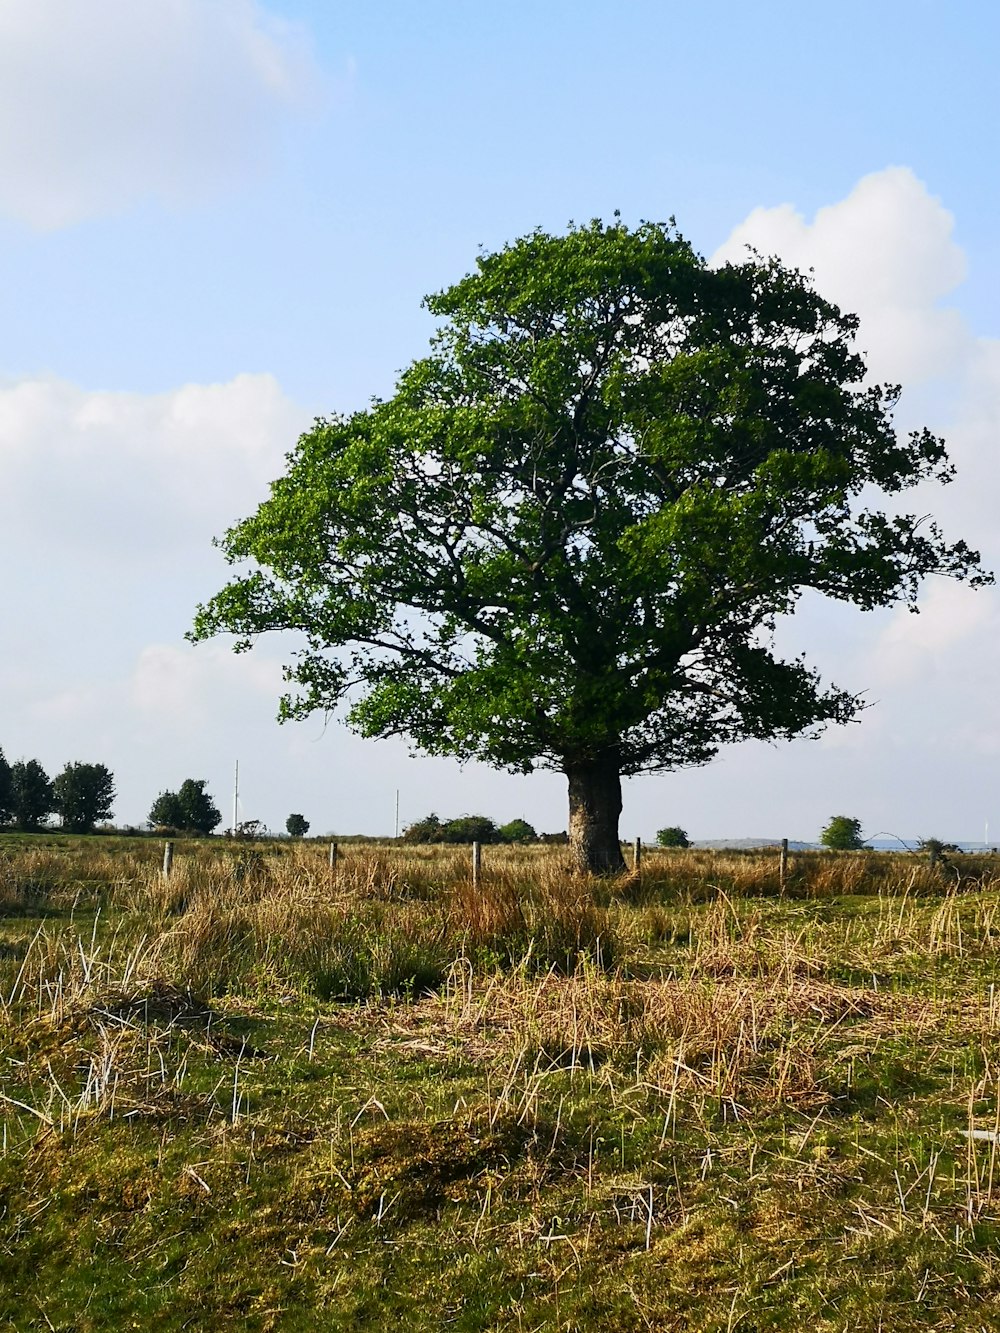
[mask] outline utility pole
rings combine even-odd
[[[399,789],[397,788],[395,792],[395,812],[394,835],[394,839],[398,841],[399,833]]]
[[[234,791],[233,804],[232,836],[236,836],[238,824],[238,805],[239,783],[239,763],[236,759],[235,766]]]

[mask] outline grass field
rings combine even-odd
[[[1000,995],[995,988],[1000,919],[1000,859],[961,857],[934,870],[913,856],[811,853],[793,856],[785,896],[779,895],[777,855],[647,851],[641,878],[588,882],[572,877],[562,848],[485,849],[483,882],[472,889],[467,850],[348,846],[332,874],[325,845],[180,843],[170,880],[160,874],[161,845],[150,840],[0,837],[0,1326],[16,1329],[440,1329],[473,1330],[996,1330],[1000,1324]]]

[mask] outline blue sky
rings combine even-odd
[[[475,810],[562,828],[565,797],[558,777],[517,778],[406,756],[405,746],[356,741],[335,723],[276,726],[281,644],[236,660],[222,643],[191,649],[183,639],[195,606],[226,578],[210,539],[255,506],[309,420],[391,392],[396,372],[424,350],[431,326],[420,298],[464,275],[478,253],[526,231],[620,211],[628,222],[672,216],[703,254],[738,253],[746,241],[814,270],[821,290],[859,313],[873,373],[905,384],[901,424],[929,424],[951,440],[960,480],[925,505],[1000,567],[994,520],[1000,393],[996,148],[999,11],[985,4],[821,3],[373,3],[366,6],[271,0],[7,0],[0,10],[0,250],[6,317],[0,325],[0,558],[8,575],[0,670],[0,743],[9,759],[37,756],[53,774],[70,759],[107,762],[119,779],[118,820],[141,822],[158,790],[204,776],[226,811],[234,760],[241,760],[243,813],[279,827],[298,809],[320,830],[391,832],[397,786],[403,820]],[[681,823],[693,836],[814,835],[833,812],[860,817],[866,830],[973,839],[1000,811],[995,782],[999,742],[997,596],[935,585],[919,618],[806,605],[786,634],[838,683],[870,692],[864,722],[814,743],[738,747],[705,769],[631,781],[622,832],[650,837],[664,823]]]

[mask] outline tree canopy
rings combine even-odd
[[[770,635],[806,588],[868,609],[915,600],[922,579],[935,573],[983,583],[977,552],[947,541],[930,519],[898,513],[897,493],[918,482],[952,476],[943,442],[927,429],[899,436],[891,423],[899,388],[870,384],[854,341],[858,320],[820,297],[809,278],[758,256],[712,269],[671,225],[643,224],[633,230],[618,221],[573,227],[564,236],[535,232],[477,260],[476,272],[425,302],[439,324],[429,354],[403,372],[393,397],[354,414],[319,420],[300,440],[266,501],[221,540],[230,563],[250,564],[197,613],[193,639],[232,631],[239,651],[270,630],[298,631],[280,716],[291,719],[344,705],[350,725],[369,738],[405,734],[424,752],[472,758],[518,772],[549,766],[568,776],[571,837],[582,867],[618,870],[621,776],[705,763],[728,741],[799,736],[857,715],[859,696],[824,684],[803,659],[780,657]],[[893,498],[891,513],[869,505],[880,490]]]
[[[402,834],[405,843],[436,843],[469,844],[476,842],[488,844],[504,840],[494,820],[484,815],[465,815],[442,822],[434,812],[422,819],[407,826]]]
[[[162,791],[155,799],[149,813],[148,820],[149,825],[154,828],[172,828],[179,829],[183,828],[184,813],[176,792]]]
[[[499,838],[502,842],[511,844],[530,843],[537,841],[538,835],[534,827],[522,818],[516,818],[498,827]]]
[[[657,844],[662,847],[671,848],[686,848],[690,847],[690,841],[685,830],[679,826],[669,826],[658,830],[656,836]]]
[[[177,793],[168,791],[161,792],[153,804],[148,819],[153,827],[170,827],[193,833],[211,834],[221,821],[222,816],[211,797],[206,791],[207,781],[186,779]]]
[[[858,850],[864,847],[861,821],[856,818],[841,815],[833,816],[821,833],[820,841],[823,846],[831,850]]]
[[[5,758],[2,749],[0,749],[0,824],[5,822],[12,816],[12,774],[11,767]]]
[[[42,827],[56,807],[52,783],[42,765],[36,760],[16,761],[11,768],[11,786],[10,805],[15,824],[20,830],[34,831]]]
[[[74,762],[66,765],[62,772],[57,775],[52,784],[55,811],[59,814],[65,828],[72,832],[83,833],[92,832],[97,822],[111,818],[116,794],[113,774],[105,765]]]

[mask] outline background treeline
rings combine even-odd
[[[104,764],[69,762],[55,778],[51,780],[38,760],[20,760],[10,765],[0,749],[0,824],[12,825],[21,830],[34,831],[43,828],[51,815],[57,814],[67,831],[84,833],[93,831],[97,823],[110,819],[116,797],[113,774]]]
[[[525,819],[516,819],[499,826],[489,817],[482,815],[465,815],[443,822],[434,812],[410,825],[403,832],[404,843],[432,844],[437,843],[468,844],[474,842],[485,844],[523,844],[527,843],[565,841],[566,834],[539,834]]]
[[[69,762],[55,778],[50,778],[38,760],[20,760],[10,764],[0,749],[0,827],[12,827],[22,831],[37,832],[47,827],[52,816],[58,816],[63,830],[74,833],[94,833],[99,825],[111,820],[117,794],[113,774],[107,766],[99,763]],[[206,788],[206,780],[186,779],[176,792],[163,790],[154,801],[148,817],[149,828],[206,835],[214,831],[222,817]]]
[[[0,748],[0,826],[34,833],[48,827],[51,816],[57,816],[65,832],[92,833],[112,819],[117,794],[113,772],[104,764],[72,761],[53,779],[36,759],[8,762]],[[486,815],[468,814],[445,821],[434,812],[404,829],[402,841],[411,844],[507,844],[554,843],[567,842],[566,833],[537,833],[534,827],[521,817],[500,825]],[[155,798],[147,818],[148,829],[163,833],[185,833],[209,837],[223,820],[204,779],[186,779],[176,791],[164,790]],[[305,837],[311,825],[301,814],[292,813],[286,822],[286,832],[293,838]],[[251,821],[230,832],[237,837],[269,836],[259,821]],[[121,831],[139,834],[138,828]]]

